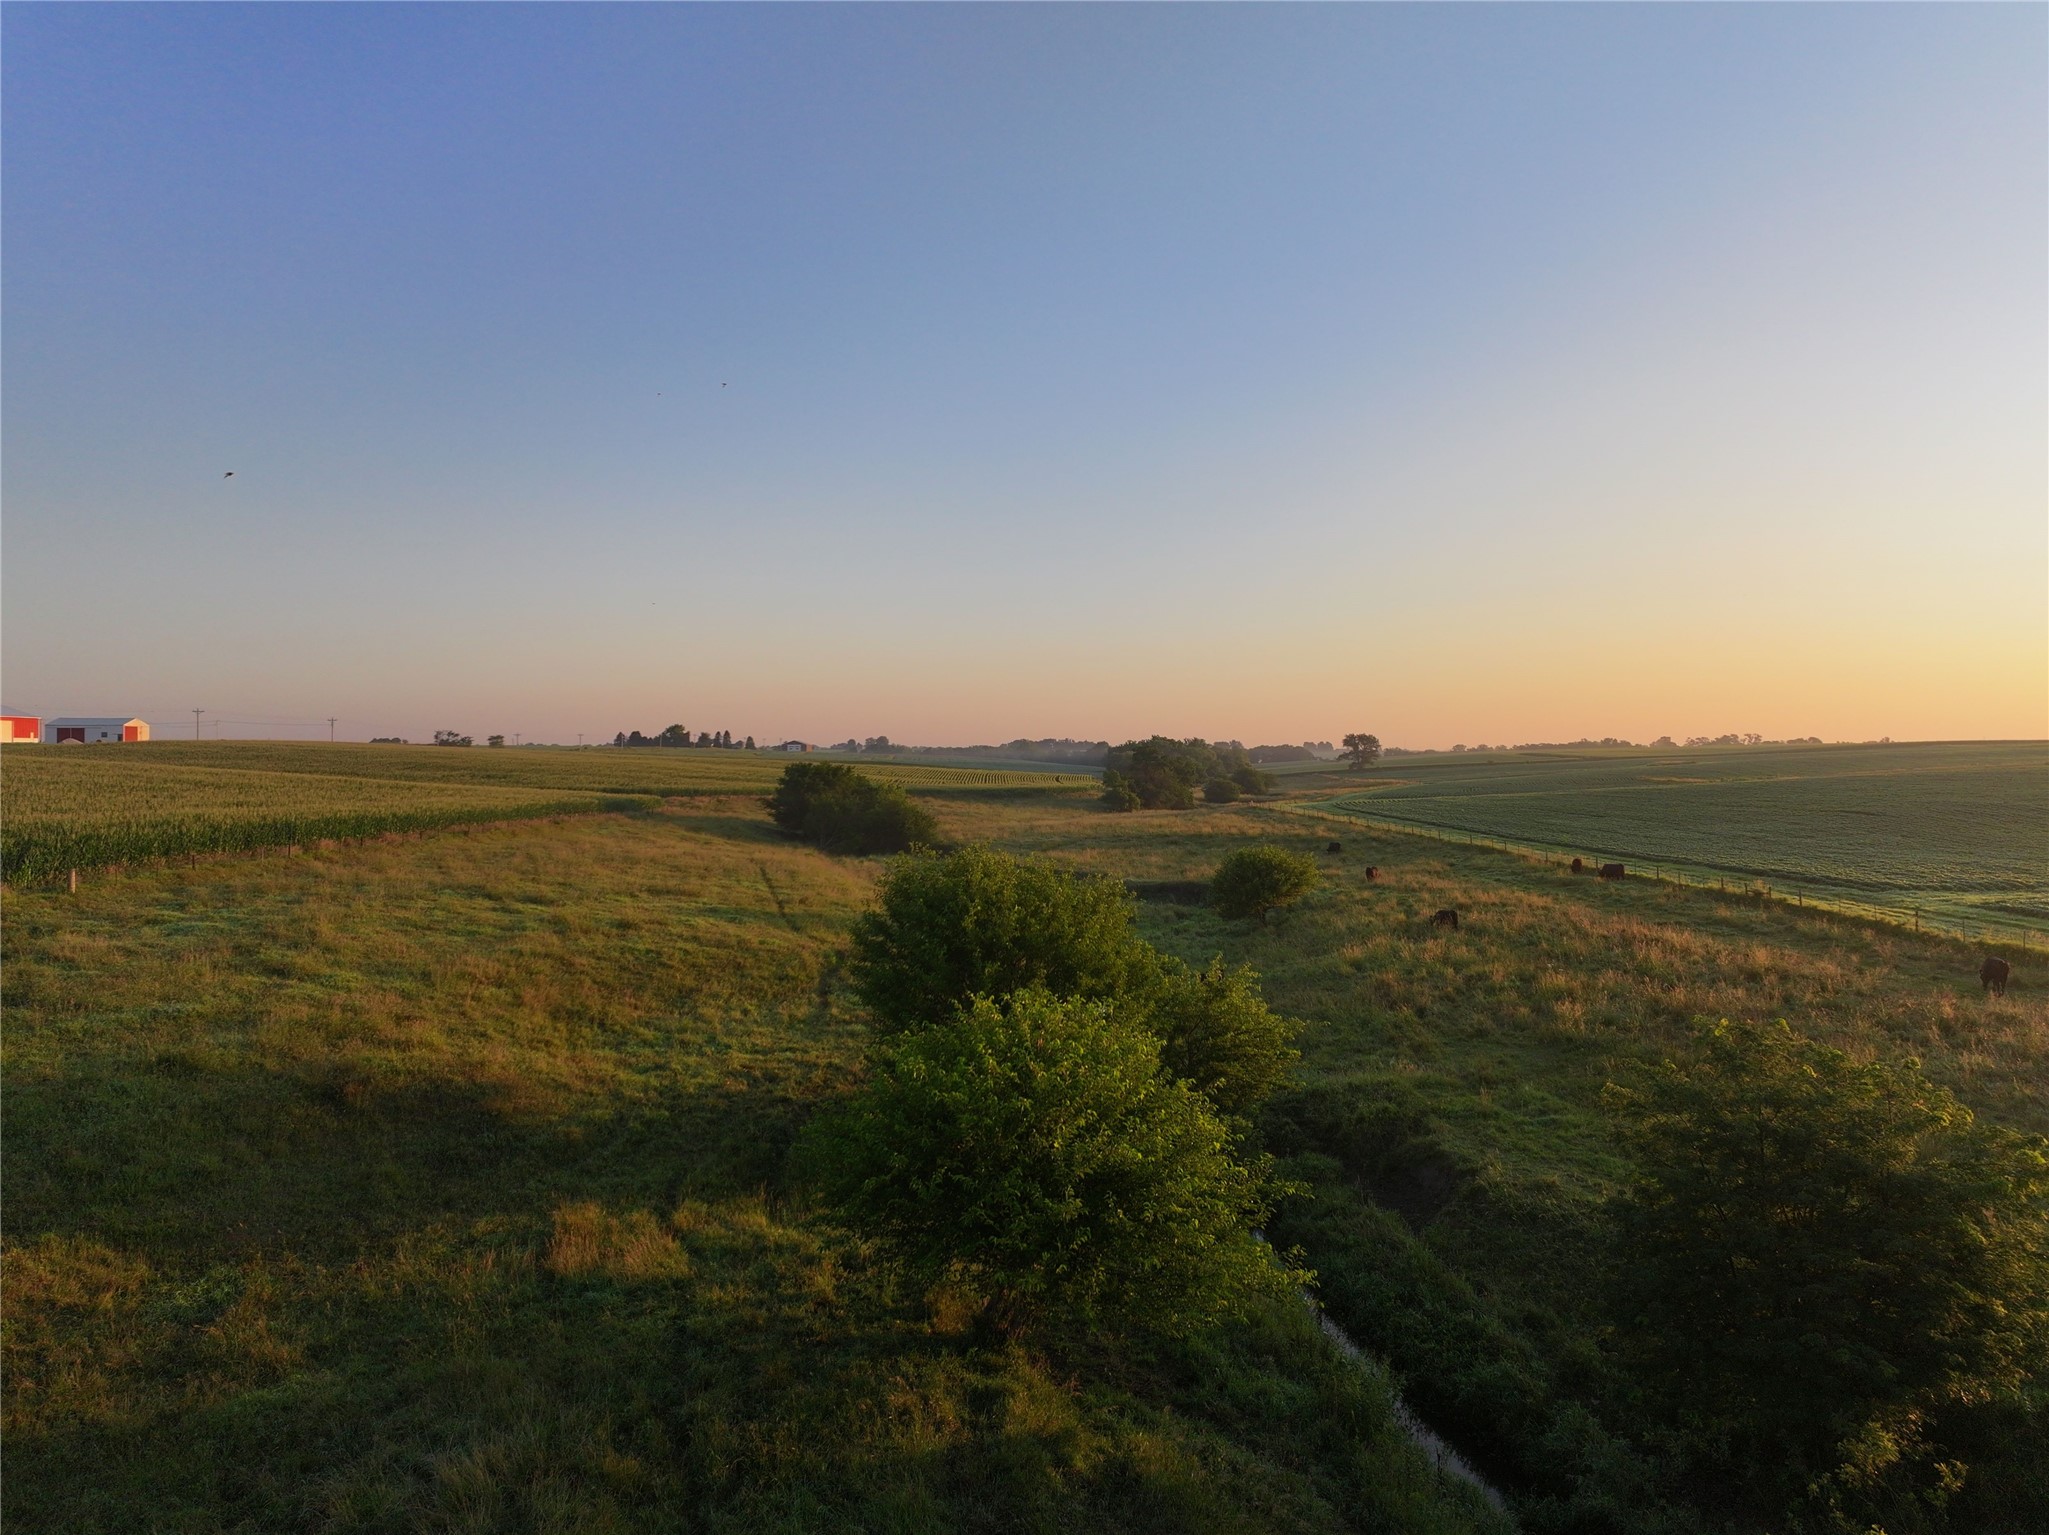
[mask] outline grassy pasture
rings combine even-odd
[[[1423,1470],[1391,1424],[1383,1386],[1341,1364],[1292,1308],[1231,1336],[1172,1351],[995,1347],[891,1288],[790,1184],[785,1149],[815,1104],[852,1084],[865,1027],[837,978],[846,925],[870,898],[873,864],[829,858],[775,836],[755,795],[678,800],[654,814],[484,826],[268,860],[161,865],[100,878],[80,893],[5,892],[7,1511],[23,1530],[806,1530],[813,1529],[1452,1530],[1493,1528],[1485,1511]],[[1267,1133],[1312,1193],[1270,1229],[1305,1248],[1329,1310],[1399,1372],[1408,1399],[1532,1508],[1599,1435],[1545,1439],[1600,1376],[1601,1202],[1628,1170],[1601,1113],[1600,1088],[1678,1048],[1693,1017],[1781,1017],[1856,1054],[1916,1055],[1981,1116],[2049,1132],[2049,987],[2024,955],[2005,1000],[1980,998],[1974,949],[1952,940],[1648,882],[1604,885],[1531,860],[1357,824],[1333,831],[1284,804],[1112,815],[1081,794],[960,793],[933,802],[945,830],[1127,880],[1195,881],[1235,848],[1270,839],[1317,856],[1324,887],[1273,921],[1226,923],[1205,907],[1143,903],[1145,935],[1194,963],[1218,954],[1256,966],[1273,1003],[1308,1022],[1300,1078],[1268,1115]],[[2042,1527],[2046,1473],[1961,1448],[1974,1469],[1947,1528],[2010,1535]],[[1465,918],[1456,934],[1426,925],[1446,905]]]
[[[778,836],[750,797],[683,801],[651,815],[479,826],[416,840],[329,847],[300,858],[163,865],[102,877],[79,893],[5,892],[6,1466],[9,1525],[25,1532],[246,1531],[1018,1530],[1479,1532],[1501,1528],[1467,1492],[1441,1485],[1394,1425],[1385,1381],[1337,1360],[1299,1308],[1279,1307],[1240,1334],[1163,1352],[992,1344],[892,1287],[788,1185],[785,1151],[811,1106],[851,1085],[865,1028],[836,979],[846,923],[869,901],[874,865],[830,858]]]
[[[2049,936],[2049,742],[1441,755],[1384,761],[1355,788],[1332,797],[1328,807],[1365,818],[1500,839],[1557,853],[1663,866],[1693,879],[1753,884],[1981,933]],[[1288,779],[1290,786],[1347,788],[1359,775],[1325,774]]]
[[[1269,923],[1224,921],[1207,909],[1163,902],[1140,908],[1149,939],[1195,963],[1216,955],[1257,968],[1272,1004],[1309,1022],[1298,1089],[1272,1106],[1267,1131],[1314,1195],[1274,1224],[1275,1236],[1303,1244],[1329,1309],[1365,1344],[1396,1364],[1408,1398],[1504,1484],[1532,1490],[1572,1459],[1574,1444],[1539,1441],[1599,1375],[1598,1306],[1603,1289],[1601,1205],[1628,1171],[1601,1109],[1601,1088],[1682,1049],[1693,1019],[1780,1019],[1862,1058],[1915,1056],[1981,1116],[2022,1131],[2049,1135],[2049,980],[2038,957],[2016,954],[2015,984],[2005,1000],[1983,998],[1976,977],[1981,950],[1953,939],[1653,882],[1605,884],[1509,854],[1373,828],[1307,824],[1280,805],[1095,817],[1062,806],[959,806],[954,828],[1100,872],[1162,883],[1202,878],[1234,848],[1269,839],[1318,857],[1326,886]],[[1984,1462],[1948,1529],[2019,1535],[2049,1519],[2049,1466]],[[1462,913],[1457,933],[1429,927],[1428,916],[1446,906]],[[1590,1461],[1600,1456],[1598,1435],[1578,1442]],[[1335,828],[1343,854],[1322,852]]]

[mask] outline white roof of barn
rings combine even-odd
[[[50,727],[81,728],[116,728],[132,724],[148,724],[138,717],[58,717],[43,719],[44,725]]]

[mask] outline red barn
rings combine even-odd
[[[41,739],[41,721],[39,716],[12,714],[0,714],[0,743],[35,742]]]

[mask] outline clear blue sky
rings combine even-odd
[[[2049,11],[2040,6],[850,7],[11,5],[4,11],[4,691],[12,709],[343,721],[342,735],[691,728],[931,741],[1152,732],[1298,741],[1367,728],[1402,744],[1744,730],[1839,737],[2049,734]]]

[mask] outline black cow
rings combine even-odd
[[[1340,854],[1342,851],[1342,845],[1340,841],[1332,840],[1327,845],[1326,852],[1329,854]]]
[[[1429,921],[1433,927],[1446,927],[1456,930],[1459,925],[1459,919],[1457,911],[1452,909],[1444,909],[1436,912]]]
[[[1625,866],[1621,863],[1603,863],[1599,869],[1599,878],[1618,880],[1625,878]]]
[[[1377,881],[1379,872],[1376,866],[1368,865],[1365,871],[1366,878],[1370,881]]]
[[[2007,961],[1989,955],[1984,961],[1980,972],[1981,992],[1987,992],[2003,998],[2010,975],[2010,967]]]
[[[1571,862],[1570,868],[1573,875],[1581,875],[1584,871],[1584,863],[1582,859],[1578,857],[1574,857]]]

